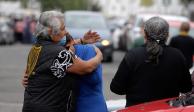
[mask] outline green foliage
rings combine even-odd
[[[86,10],[88,7],[88,0],[39,0],[41,4],[42,8],[43,11],[48,10],[57,9],[62,11],[71,10]]]
[[[186,7],[190,2],[194,2],[194,0],[180,0],[182,4],[183,3]]]
[[[0,0],[1,1],[18,1],[16,0]]]
[[[153,5],[153,0],[141,0],[141,3],[139,3],[143,6],[144,6],[148,7]]]
[[[21,2],[22,7],[27,8],[27,6],[28,0],[20,0]]]
[[[93,4],[91,7],[91,10],[94,11],[101,11],[101,7],[97,4]]]

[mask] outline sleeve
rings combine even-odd
[[[93,46],[89,45],[85,45],[85,49],[86,53],[85,60],[88,60],[96,56],[96,53]]]
[[[117,94],[122,95],[126,94],[128,88],[129,76],[131,73],[132,68],[129,66],[132,66],[130,62],[132,57],[128,54],[127,53],[121,62],[117,71],[110,85],[110,87],[111,91]]]
[[[172,37],[170,41],[169,46],[174,47],[175,47],[175,42],[174,41],[175,37]]]
[[[73,62],[72,58],[74,57],[72,53],[71,52],[66,50],[62,50],[62,52],[61,50],[53,61],[51,66],[50,69],[52,71],[53,75],[57,77],[57,78],[61,78],[65,76],[66,75],[66,71],[68,67],[70,67],[73,63]]]
[[[75,45],[75,52],[77,56],[84,60],[88,60],[92,58],[96,55],[96,53],[92,45],[86,44],[88,45]]]

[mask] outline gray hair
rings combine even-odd
[[[163,51],[163,47],[161,46],[165,45],[165,43],[167,39],[169,32],[169,25],[166,20],[163,19],[159,17],[152,17],[152,18],[146,21],[144,27],[145,35],[147,36],[146,49],[148,53],[148,60],[146,61],[151,62],[157,64],[158,64],[159,60],[159,56],[162,55]]]
[[[47,39],[49,38],[48,32],[48,28],[51,28],[52,30],[51,34],[55,35],[59,33],[60,31],[60,29],[62,21],[64,21],[64,17],[63,13],[56,11],[46,11],[42,13],[41,14],[39,18],[38,23],[37,23],[34,35],[38,38],[42,38]]]

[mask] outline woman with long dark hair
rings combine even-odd
[[[122,95],[126,95],[126,106],[129,106],[145,102],[166,98],[178,96],[180,92],[183,93],[190,92],[192,87],[190,74],[185,62],[185,59],[182,53],[178,50],[172,47],[168,47],[165,43],[169,34],[169,24],[163,19],[159,17],[153,17],[146,21],[144,25],[144,31],[145,45],[137,48],[132,49],[127,52],[120,65],[111,83],[110,87],[111,91],[117,94]]]

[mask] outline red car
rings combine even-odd
[[[121,110],[116,111],[119,112],[194,112],[194,104],[193,106],[194,102],[192,101],[194,101],[194,97],[192,95],[191,97],[187,97],[185,100],[181,100],[178,98],[171,98],[159,100],[145,103],[132,106],[126,108]],[[183,104],[183,103],[185,103],[184,107]]]

